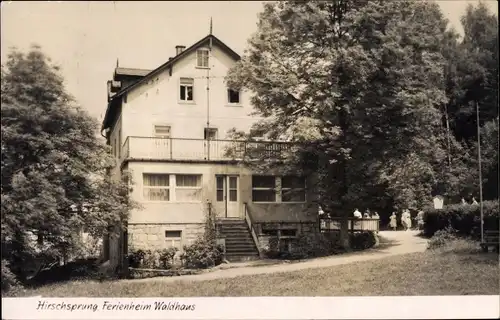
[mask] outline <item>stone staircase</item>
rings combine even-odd
[[[226,259],[231,262],[252,260],[259,259],[258,251],[251,234],[245,221],[246,220],[234,219],[229,220],[218,220],[216,223],[219,237],[225,239],[226,255]]]

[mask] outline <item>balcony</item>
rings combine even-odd
[[[284,142],[265,142],[226,140],[215,140],[172,138],[142,137],[137,137],[129,136],[123,145],[122,150],[121,163],[130,160],[158,160],[201,161],[231,161],[254,160],[263,160],[268,159],[279,160],[284,158],[286,154],[293,151],[293,144]]]

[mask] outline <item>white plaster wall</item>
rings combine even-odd
[[[240,177],[240,194],[239,211],[242,217],[244,216],[244,202],[251,201],[251,178],[250,171],[242,166],[225,164],[203,163],[176,163],[166,162],[162,163],[130,162],[127,169],[132,173],[133,189],[131,195],[132,199],[140,203],[142,208],[131,212],[129,219],[129,224],[140,223],[203,223],[205,216],[207,200],[214,204],[216,203],[216,174],[237,175]],[[143,197],[143,173],[186,174],[202,174],[202,201],[198,203],[166,202],[152,202],[146,201]]]
[[[204,129],[207,124],[207,69],[196,68],[196,51],[174,64],[171,77],[168,69],[154,77],[146,83],[128,93],[127,102],[123,104],[123,129],[122,136],[143,136],[148,137],[153,136],[153,129],[155,124],[170,125],[172,138],[183,138],[204,139]],[[240,105],[229,105],[227,99],[227,88],[224,79],[229,69],[234,65],[235,61],[214,44],[210,61],[211,68],[210,73],[210,109],[209,113],[210,127],[218,128],[218,139],[225,139],[228,130],[234,127],[247,131],[258,118],[249,115],[252,111],[249,92],[240,92]],[[192,103],[179,101],[179,86],[180,78],[194,78],[194,99]]]

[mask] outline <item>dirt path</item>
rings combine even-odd
[[[121,280],[124,281],[144,282],[153,281],[171,282],[178,281],[199,281],[226,278],[232,278],[241,276],[285,272],[307,269],[328,267],[333,266],[347,264],[360,261],[367,261],[376,259],[380,259],[391,256],[409,253],[420,252],[425,251],[427,241],[417,236],[417,231],[383,231],[379,233],[380,239],[380,245],[376,248],[365,251],[313,259],[305,261],[291,262],[279,262],[267,260],[262,260],[250,262],[234,263],[225,265],[221,265],[219,270],[204,273],[197,275],[189,275],[174,277],[160,277],[144,279],[130,280]]]

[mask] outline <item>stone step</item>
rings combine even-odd
[[[226,259],[230,262],[238,262],[251,261],[258,260],[261,258],[257,255],[253,256],[227,256]]]
[[[246,257],[244,256],[253,257],[258,257],[258,253],[257,251],[253,252],[249,252],[245,251],[246,252],[226,252],[226,257]]]
[[[251,243],[252,242],[249,242],[245,243],[226,243],[226,248],[246,248],[250,247],[251,248],[255,248],[255,244]]]
[[[244,239],[242,238],[249,239],[253,239],[251,235],[242,233],[234,233],[230,234],[226,233],[220,233],[220,236],[227,239]]]

